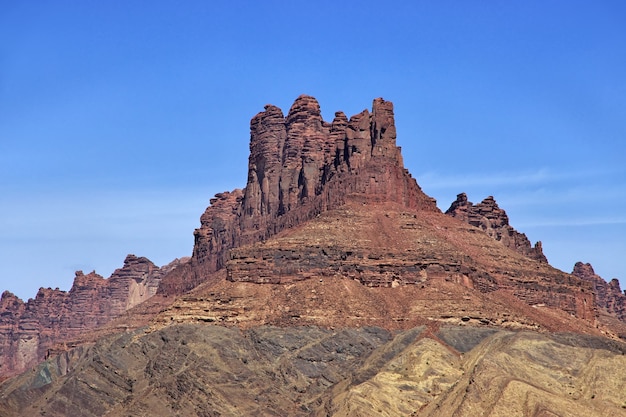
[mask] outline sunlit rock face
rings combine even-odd
[[[371,108],[349,118],[338,110],[332,123],[324,121],[316,98],[304,95],[297,98],[286,115],[276,106],[270,105],[251,119],[250,148],[247,183],[245,189],[217,194],[201,218],[201,227],[196,230],[193,256],[189,266],[165,277],[161,282],[159,292],[165,295],[181,294],[215,278],[214,272],[226,270],[226,279],[234,282],[275,283],[295,282],[316,277],[350,277],[369,287],[388,287],[402,285],[424,285],[430,279],[446,279],[485,293],[502,290],[510,292],[528,305],[550,305],[591,322],[595,320],[593,294],[581,279],[549,267],[539,243],[532,247],[526,236],[511,227],[506,213],[491,197],[474,206],[462,193],[445,216],[437,208],[434,200],[425,194],[404,167],[400,150],[396,143],[396,131],[392,103],[381,98],[375,99]],[[459,227],[459,220],[472,227]],[[513,257],[511,250],[524,258]]]
[[[596,274],[591,264],[587,263],[577,262],[574,266],[572,274],[591,283],[593,286],[596,297],[596,305],[602,311],[621,320],[626,322],[626,296],[620,287],[619,281],[615,278],[608,282]]]
[[[133,307],[153,296],[156,292],[162,276],[185,261],[177,260],[165,267],[159,268],[146,258],[128,254],[122,267],[114,271],[110,278],[106,279],[94,272],[85,274],[81,271],[76,272],[73,285],[69,292],[53,289],[41,288],[34,299],[24,302],[9,292],[4,293],[0,301],[0,378],[21,372],[47,357],[50,349],[60,343],[69,342],[78,335],[88,330],[98,328]]]
[[[218,194],[201,218],[201,227],[195,231],[195,243],[192,264],[195,270],[178,281],[167,279],[160,285],[162,293],[180,293],[195,287],[209,274],[224,267],[232,248],[263,241],[285,229],[297,226],[328,210],[342,206],[348,199],[359,199],[363,202],[394,202],[411,209],[438,211],[435,200],[425,194],[404,167],[400,150],[396,145],[396,132],[392,103],[381,98],[373,100],[372,111],[365,110],[349,119],[339,110],[331,123],[322,119],[319,103],[311,96],[303,95],[298,97],[285,118],[278,106],[266,105],[265,110],[252,118],[250,126],[250,151],[246,189]]]
[[[32,370],[0,386],[0,409],[6,417],[41,415],[64,416],[122,416],[137,415],[242,416],[265,415],[296,416],[458,416],[577,416],[600,417],[624,415],[626,380],[618,370],[626,368],[625,346],[603,338],[571,334],[545,334],[480,327],[443,326],[437,330],[421,326],[394,333],[377,326],[331,330],[318,327],[284,327],[262,326],[246,330],[196,323],[169,326],[153,331],[137,330],[102,339],[91,348],[78,348],[44,362]]]

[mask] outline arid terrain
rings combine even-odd
[[[78,272],[71,291],[44,289],[26,303],[5,291],[0,302],[0,391],[0,416],[373,416],[626,416],[626,297],[617,280],[606,283],[589,264],[576,263],[571,274],[551,267],[539,241],[533,244],[510,224],[507,214],[491,195],[475,205],[462,192],[444,214],[404,167],[396,136],[392,102],[375,98],[372,108],[349,118],[339,111],[332,122],[323,121],[317,99],[300,95],[287,114],[271,104],[252,119],[248,180],[244,188],[217,194],[201,218],[192,255],[160,268],[145,258],[130,255],[110,278]]]

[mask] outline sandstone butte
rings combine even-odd
[[[444,214],[405,169],[396,136],[392,102],[375,99],[371,108],[349,118],[337,111],[332,122],[323,121],[317,99],[304,95],[298,97],[286,116],[273,104],[252,118],[247,184],[245,188],[217,194],[201,217],[192,256],[159,268],[147,259],[129,255],[109,279],[78,271],[71,291],[44,289],[26,303],[6,291],[0,301],[0,378],[0,415],[186,415],[274,415],[587,416],[626,415],[626,379],[623,375],[626,332],[626,298],[617,280],[606,283],[589,264],[577,263],[571,275],[550,266],[540,247],[510,225],[508,217],[491,196],[473,205],[462,192]]]

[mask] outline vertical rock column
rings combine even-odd
[[[282,112],[278,107],[271,105],[265,105],[265,111],[258,114],[251,120],[250,128],[251,132],[248,177],[245,193],[243,212],[244,218],[266,216],[278,212],[279,191],[279,184],[282,166],[282,156],[286,138],[285,120]]]
[[[373,102],[371,129],[371,138],[372,146],[371,153],[372,157],[382,157],[391,158],[396,160],[400,157],[400,153],[396,145],[396,132],[393,109],[393,103],[380,98],[376,98]],[[400,166],[403,166],[402,161],[398,161]]]
[[[283,151],[283,164],[280,183],[280,207],[279,214],[289,211],[301,204],[307,202],[321,191],[321,180],[324,169],[327,151],[330,147],[330,129],[322,120],[319,103],[312,96],[300,95],[292,106],[285,121],[287,132],[287,137]]]

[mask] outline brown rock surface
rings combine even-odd
[[[72,287],[69,292],[41,288],[35,298],[24,303],[12,294],[5,291],[0,300],[0,378],[21,372],[47,357],[50,348],[76,337],[85,331],[99,327],[155,294],[160,280],[163,275],[181,262],[176,261],[161,270],[146,258],[128,255],[122,268],[116,270],[108,280],[93,272],[86,274],[78,270]]]
[[[599,315],[599,319],[606,324],[610,324],[613,328],[617,328],[621,337],[626,338],[626,295],[622,291],[618,280],[614,278],[610,282],[606,282],[603,278],[596,274],[591,264],[587,263],[577,262],[573,269],[572,274],[588,282],[592,285],[595,295],[596,304]],[[619,323],[615,323],[615,319],[619,320]]]
[[[626,381],[617,370],[626,367],[626,346],[603,338],[561,333],[543,334],[525,331],[517,332],[481,327],[442,326],[436,330],[421,326],[394,333],[378,327],[347,328],[334,330],[315,327],[286,327],[262,326],[244,330],[204,324],[169,325],[159,330],[139,330],[101,339],[96,343],[48,360],[31,371],[0,385],[0,408],[4,417],[33,416],[202,416],[436,416],[440,417],[577,416],[600,417],[626,415]]]
[[[542,245],[539,240],[533,247],[525,234],[519,232],[510,226],[508,216],[505,211],[498,206],[493,196],[486,197],[481,203],[475,205],[469,201],[465,193],[457,194],[457,198],[446,212],[449,215],[481,229],[494,239],[501,242],[506,246],[520,253],[538,261],[548,263],[547,259],[543,253],[542,249]]]
[[[196,230],[192,269],[174,278],[165,277],[159,291],[163,294],[180,294],[200,284],[207,275],[225,266],[229,249],[263,241],[283,230],[297,226],[328,210],[342,206],[350,196],[358,196],[362,202],[395,202],[412,209],[438,211],[434,200],[425,195],[403,165],[400,150],[397,146],[392,103],[379,98],[374,100],[371,114],[367,109],[349,119],[341,112],[337,112],[333,123],[322,121],[319,104],[313,97],[302,95],[296,100],[285,118],[279,108],[269,105],[252,119],[248,181],[245,190],[218,194],[201,218],[201,227]]]
[[[432,322],[461,323],[466,316],[471,321],[523,328],[581,331],[599,334],[595,327],[594,297],[590,284],[543,263],[532,260],[504,246],[476,228],[440,213],[412,211],[396,203],[363,203],[357,199],[338,209],[327,211],[299,226],[282,232],[266,241],[233,249],[225,269],[201,286],[176,300],[158,319],[158,323],[183,322],[210,322],[247,326],[267,324],[341,326],[375,325],[387,328],[399,328]]]
[[[368,109],[348,119],[339,111],[331,124],[322,121],[318,102],[310,96],[299,96],[285,118],[278,107],[269,105],[252,119],[248,182],[245,189],[217,195],[201,218],[201,227],[195,231],[196,240],[191,265],[164,278],[159,291],[164,295],[180,294],[216,277],[215,272],[226,268],[226,279],[233,282],[284,284],[310,279],[329,279],[350,278],[370,287],[423,286],[444,279],[484,293],[505,292],[527,304],[557,308],[593,323],[596,313],[590,285],[573,276],[549,267],[539,244],[532,248],[527,238],[509,225],[508,217],[491,196],[475,206],[462,193],[445,216],[436,208],[434,200],[424,194],[405,168],[396,141],[392,104],[382,99],[374,100],[371,114]],[[456,216],[467,225],[451,219]]]

